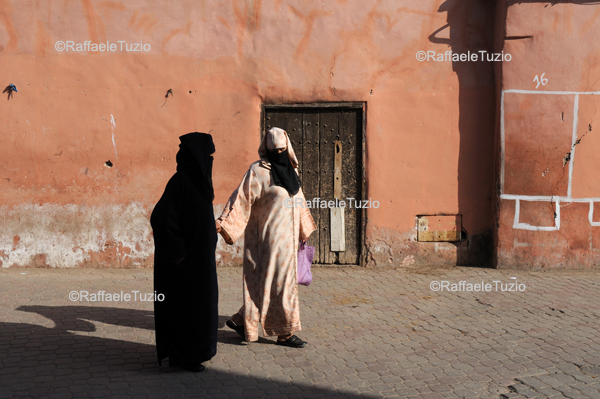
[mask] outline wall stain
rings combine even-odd
[[[304,52],[307,48],[316,18],[332,15],[332,12],[314,9],[304,14],[291,5],[288,5],[291,11],[305,24],[305,28],[303,36],[300,41],[293,58],[297,60]]]
[[[35,43],[34,54],[38,56],[45,56],[47,48],[51,48],[51,40],[50,36],[45,29],[44,25],[42,21],[38,20],[36,28],[36,36]]]
[[[255,31],[260,29],[260,24],[261,18],[260,16],[261,0],[253,0],[250,7],[245,1],[243,9],[239,8],[237,0],[232,0],[232,4],[236,26],[236,31],[238,55],[242,60],[244,58],[243,46],[244,42],[248,35]]]
[[[370,11],[366,16],[363,23],[358,29],[340,33],[343,43],[343,48],[333,54],[328,81],[328,86],[335,96],[337,95],[333,86],[334,71],[339,57],[350,49],[356,48],[375,49],[379,48],[373,40],[373,34],[376,27],[377,20],[381,18],[386,22],[385,32],[390,34],[392,27],[400,20],[400,16],[392,20],[388,12],[378,12],[379,2],[370,9]],[[372,89],[380,78],[386,74],[392,72],[392,69],[400,65],[412,62],[414,57],[406,55],[416,52],[416,47],[419,43],[414,43],[412,46],[407,44],[407,49],[397,56],[387,61],[382,61],[382,66],[373,74],[369,78],[368,88]],[[394,11],[396,15],[407,13],[426,16],[430,16],[429,25],[433,26],[434,20],[440,17],[433,12],[433,16],[429,13],[405,7],[401,7]],[[402,72],[413,69],[409,67],[402,68],[397,72]]]
[[[87,21],[88,29],[89,36],[92,43],[98,43],[106,41],[106,33],[104,25],[100,16],[95,11],[91,0],[81,0],[83,7],[84,14]]]
[[[592,15],[581,27],[580,32],[580,36],[584,36],[592,27],[600,15],[600,8],[596,8],[596,9]]]
[[[224,17],[220,16],[216,18],[223,26],[229,30],[231,30],[231,28],[228,22]]]
[[[116,11],[125,12],[127,11],[127,7],[123,4],[121,2],[111,1],[105,1],[97,4],[97,8],[103,10],[103,15],[109,19],[110,19],[111,15],[110,11]]]
[[[18,32],[14,26],[11,18],[11,14],[13,10],[11,3],[7,0],[0,0],[0,22],[4,25],[6,30],[9,37],[8,45],[4,49],[3,51],[10,52],[17,49],[17,47],[19,36]]]
[[[168,42],[174,37],[179,34],[185,34],[189,36],[192,23],[193,22],[189,21],[186,26],[185,28],[181,28],[173,30],[168,34],[166,35],[161,44],[161,50],[164,54],[164,50]]]
[[[139,11],[136,11],[132,16],[129,21],[129,26],[134,28],[137,33],[142,30],[145,35],[149,35],[155,26],[159,22],[152,14],[144,13],[138,20]]]
[[[260,30],[260,24],[261,20],[260,13],[261,4],[261,0],[254,0],[253,14],[253,18],[252,19],[254,22],[254,30],[256,31]]]

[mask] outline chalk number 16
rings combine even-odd
[[[537,74],[532,81],[537,83],[536,88],[536,89],[538,88],[540,84],[544,86],[548,83],[548,79],[546,78],[544,78],[545,73],[542,73],[542,74],[539,78]]]

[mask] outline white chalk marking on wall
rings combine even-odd
[[[533,90],[525,90],[511,89],[507,89],[502,92],[509,93],[532,94],[540,94],[563,95],[570,95],[581,94],[600,95],[600,91],[585,92],[571,91],[555,91]]]
[[[568,186],[567,193],[568,197],[571,197],[572,193],[571,189],[572,185],[573,170],[575,157],[575,143],[577,139],[578,110],[579,96],[580,95],[576,94],[574,100],[574,108],[573,115],[574,119],[573,122],[572,143],[570,151],[569,173],[568,182]]]
[[[543,86],[544,86],[548,83],[548,79],[543,77],[546,75],[544,74],[546,73],[542,73],[541,78],[536,75],[535,76],[533,82],[537,82],[536,89],[538,88],[540,84]]]
[[[595,201],[591,200],[590,202],[589,200],[589,211],[588,218],[591,226],[600,226],[600,222],[594,222],[593,219],[594,206],[594,202],[600,202],[600,201]]]
[[[515,213],[513,227],[514,229],[518,229],[534,231],[558,231],[560,228],[560,200],[558,199],[555,200],[555,226],[533,226],[527,223],[522,223],[519,221],[520,215],[520,199],[516,199],[515,206]]]
[[[520,211],[520,201],[533,201],[546,202],[554,200],[565,203],[589,203],[590,209],[589,208],[588,219],[591,226],[600,226],[600,221],[593,221],[594,202],[600,202],[600,197],[588,198],[579,198],[575,199],[564,196],[557,197],[547,196],[532,196],[522,195],[502,194],[500,199],[514,200],[518,203],[515,206],[515,221],[513,224],[513,229],[524,224],[519,223]],[[560,205],[556,213],[559,215]],[[557,224],[560,225],[560,219]]]
[[[516,199],[515,204],[515,210],[514,217],[513,228],[517,229],[519,224],[520,208],[520,199]]]
[[[521,195],[505,194],[501,194],[501,199],[519,200],[534,201],[550,201],[553,199],[557,198],[561,198],[562,197],[542,196],[535,196]]]
[[[593,212],[593,202],[600,202],[600,198],[572,198],[572,183],[574,167],[575,151],[574,145],[577,140],[578,114],[579,95],[600,95],[600,91],[579,92],[577,91],[554,91],[532,90],[507,89],[502,91],[501,96],[500,123],[501,145],[500,199],[515,200],[515,220],[512,227],[522,229],[544,231],[558,230],[560,226],[560,207],[559,202],[586,202],[590,203],[589,221],[592,226],[600,226],[600,222],[593,222],[592,218]],[[565,95],[574,95],[573,126],[571,148],[571,155],[569,163],[569,170],[567,196],[540,196],[509,194],[504,194],[505,180],[505,118],[504,105],[505,93],[532,94]],[[520,204],[520,200],[531,201],[557,201],[556,213],[557,217],[555,227],[540,227],[532,226],[519,222]]]
[[[111,122],[112,138],[112,142],[114,147],[115,155],[116,159],[118,159],[117,151],[115,141],[114,129],[116,126],[115,119],[114,121],[114,117],[111,113]]]
[[[550,201],[558,199],[562,202],[588,202],[592,201],[596,202],[600,202],[600,197],[576,198],[576,199],[565,196],[539,196],[523,195],[507,194],[503,194],[499,197],[502,199],[513,200],[538,201]]]
[[[504,93],[534,94],[566,95],[574,95],[574,117],[572,137],[572,145],[574,144],[577,138],[576,132],[577,126],[579,94],[600,95],[600,92],[578,92],[556,91],[543,91],[524,90],[508,89],[502,91],[501,96],[500,124],[501,144],[501,150],[500,193],[504,195],[505,169],[505,124],[504,101]],[[568,192],[568,196],[571,197],[572,175],[573,169],[574,151],[572,146],[571,151],[571,158],[569,166]]]
[[[501,141],[501,166],[500,187],[500,194],[504,193],[504,186],[505,164],[505,129],[504,106],[504,91],[502,91],[501,96],[501,111],[500,109],[501,117],[500,123]]]

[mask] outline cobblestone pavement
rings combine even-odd
[[[24,397],[51,398],[105,397],[312,398],[369,398],[390,397],[413,398],[600,398],[600,272],[532,272],[466,268],[419,270],[396,269],[314,268],[315,280],[310,287],[300,287],[303,332],[297,334],[310,342],[304,350],[275,346],[272,337],[247,345],[224,325],[229,315],[236,312],[241,302],[241,269],[223,268],[219,269],[220,291],[220,324],[218,353],[203,373],[192,373],[176,368],[158,367],[155,359],[152,302],[70,302],[69,293],[74,290],[114,293],[152,292],[152,270],[79,270],[16,269],[0,270],[0,398]],[[450,283],[489,283],[493,289],[489,292],[432,291],[430,283],[444,280]],[[514,276],[522,292],[495,291],[495,281],[514,282]]]

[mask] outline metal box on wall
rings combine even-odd
[[[424,242],[456,242],[461,240],[462,223],[461,222],[461,215],[423,215],[417,216],[418,222],[418,230],[417,241]]]

